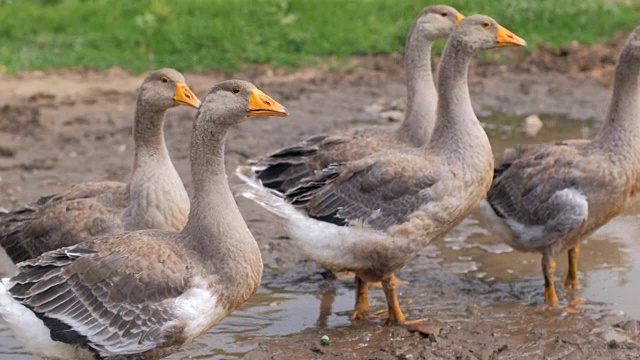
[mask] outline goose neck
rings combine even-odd
[[[437,95],[431,68],[431,57],[432,41],[426,37],[410,36],[407,41],[405,60],[407,72],[407,107],[405,119],[399,129],[402,135],[410,141],[414,146],[420,146],[429,142],[431,133],[435,124],[435,120],[437,101]]]
[[[190,159],[194,193],[188,221],[182,233],[185,246],[194,251],[200,258],[201,263],[211,272],[230,279],[250,278],[259,281],[262,265],[258,246],[245,223],[229,187],[224,164],[224,143],[229,127],[214,125],[215,122],[206,122],[202,119],[197,119],[194,125],[191,143]]]
[[[452,35],[444,51],[438,71],[438,95],[437,118],[431,142],[428,148],[444,150],[458,149],[465,144],[473,143],[475,138],[479,136],[478,129],[486,137],[480,126],[473,110],[468,87],[468,68],[472,54],[467,51],[459,39]]]
[[[609,147],[632,147],[640,152],[640,116],[640,61],[631,54],[629,49],[625,48],[620,55],[614,78],[613,92],[606,121],[594,142],[602,146]]]
[[[139,99],[136,107],[133,133],[135,148],[135,158],[134,169],[142,166],[149,162],[160,161],[164,161],[168,159],[168,153],[165,142],[163,129],[166,110],[158,110],[143,100]]]

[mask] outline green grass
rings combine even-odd
[[[169,65],[184,71],[205,71],[211,69],[236,70],[248,63],[269,63],[275,66],[294,66],[313,63],[329,56],[343,58],[358,54],[374,54],[402,52],[406,32],[420,9],[432,2],[411,0],[100,0],[0,0],[0,69],[11,73],[26,70],[75,67],[109,68],[116,65],[135,73]],[[576,40],[582,43],[606,41],[617,31],[629,31],[640,24],[640,0],[450,0],[449,4],[466,14],[485,13],[528,41],[531,48],[543,43],[554,46]]]

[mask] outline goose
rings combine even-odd
[[[283,193],[299,184],[301,180],[333,163],[360,159],[369,155],[403,146],[419,147],[428,142],[435,125],[437,96],[431,69],[431,50],[433,42],[438,39],[446,38],[457,24],[464,16],[452,7],[444,5],[434,5],[424,8],[415,21],[407,37],[405,62],[407,71],[407,108],[406,117],[400,126],[392,128],[379,126],[351,129],[327,135],[314,136],[292,146],[288,147],[256,160],[252,160],[250,166],[243,166],[238,169],[247,176],[259,179],[266,187],[275,189]]]
[[[275,190],[263,187],[259,181],[238,174],[245,182],[237,192],[286,220],[289,232],[309,257],[326,268],[336,271],[353,271],[356,275],[356,303],[352,319],[365,319],[369,317],[368,283],[381,281],[388,307],[387,324],[405,325],[421,331],[420,321],[407,321],[398,302],[393,274],[413,258],[418,250],[434,239],[441,237],[461,221],[485,196],[491,184],[494,162],[490,143],[472,108],[467,81],[468,68],[472,55],[483,50],[505,46],[524,46],[526,42],[485,15],[473,15],[462,20],[450,35],[442,57],[442,64],[438,70],[438,94],[437,119],[431,142],[419,148],[403,148],[340,164],[331,165],[283,195]]]
[[[640,26],[629,36],[620,54],[614,80],[613,93],[605,123],[593,140],[572,140],[549,144],[519,146],[509,152],[496,166],[493,183],[486,199],[480,205],[482,212],[488,219],[497,237],[519,251],[541,253],[545,304],[555,307],[559,305],[554,279],[556,266],[554,257],[567,250],[569,266],[564,285],[569,288],[579,287],[578,270],[578,260],[581,240],[627,209],[637,200],[640,187],[640,100],[639,80],[640,70]]]
[[[223,157],[225,136],[230,127],[243,121],[248,117],[288,115],[287,109],[246,81],[228,80],[214,86],[200,107],[194,125],[190,147],[190,158],[194,189],[193,200],[187,223],[181,232],[173,230],[138,230],[109,235],[45,253],[38,257],[18,264],[19,273],[11,278],[3,278],[0,287],[0,315],[29,352],[48,359],[85,359],[106,358],[129,359],[157,359],[167,355],[205,332],[246,301],[258,288],[262,272],[261,255],[257,244],[244,221],[228,186]]]
[[[163,130],[165,111],[180,104],[198,109],[200,101],[186,84],[183,75],[174,69],[165,68],[151,73],[144,79],[137,98],[133,134],[135,145],[135,155],[132,174],[128,184],[113,181],[93,182],[77,184],[60,193],[40,198],[36,203],[15,211],[0,215],[0,244],[4,253],[0,254],[0,267],[5,275],[15,273],[14,264],[40,255],[47,251],[75,244],[93,237],[127,230],[150,229],[171,229],[180,230],[186,223],[190,205],[188,196],[179,175],[171,162],[164,139]]]

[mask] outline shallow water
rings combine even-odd
[[[237,359],[250,350],[262,339],[275,338],[313,328],[332,328],[350,324],[350,313],[354,302],[353,284],[349,281],[327,281],[320,276],[317,267],[298,265],[286,271],[266,268],[263,283],[257,294],[241,309],[171,359],[192,358]],[[443,240],[435,243],[422,251],[416,260],[399,273],[399,277],[410,281],[413,286],[400,288],[401,303],[416,299],[404,307],[411,316],[412,306],[419,306],[421,293],[429,290],[428,282],[436,277],[454,292],[457,286],[490,288],[479,300],[488,310],[488,316],[499,317],[501,313],[542,302],[542,281],[539,255],[517,253],[504,245],[496,243],[478,214],[473,214]],[[566,302],[568,297],[577,296],[588,299],[583,316],[597,318],[612,313],[624,312],[631,318],[640,320],[640,307],[636,306],[640,294],[640,241],[636,235],[640,232],[640,211],[635,210],[612,221],[583,243],[579,266],[582,289],[576,295],[568,295],[559,287],[560,300]],[[521,118],[496,116],[485,120],[496,154],[517,143],[537,143],[561,139],[589,137],[595,133],[598,125],[591,121],[573,121],[551,116],[542,116],[545,126],[536,137],[526,137],[520,130]],[[34,359],[22,351],[5,327],[0,329],[0,357],[15,359]],[[448,301],[429,305],[432,311],[441,312],[447,318],[443,321],[459,321],[464,318],[463,305]],[[371,293],[371,303],[373,310],[382,307],[384,302],[382,291],[373,289]],[[557,283],[563,277],[566,270],[566,258],[558,257]],[[520,336],[519,329],[504,336]]]

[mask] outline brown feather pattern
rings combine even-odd
[[[5,250],[8,256],[16,263],[36,257],[48,251],[67,246],[75,245],[81,239],[86,239],[110,233],[124,230],[125,225],[119,215],[126,206],[126,184],[114,182],[92,183],[74,185],[67,191],[39,199],[35,204],[24,207],[16,211],[0,215],[0,244]]]
[[[13,287],[9,290],[14,298],[37,314],[51,330],[52,340],[89,346],[102,354],[117,354],[137,353],[157,347],[173,339],[166,339],[163,329],[176,319],[171,309],[175,299],[190,287],[189,281],[184,272],[184,263],[177,259],[187,254],[178,254],[174,247],[153,239],[165,237],[171,233],[155,232],[134,232],[124,234],[139,246],[123,249],[122,245],[113,247],[108,245],[117,245],[116,241],[92,241],[76,246],[45,253],[41,257],[18,264],[21,272],[12,279]],[[145,262],[134,260],[145,258]]]
[[[436,183],[437,179],[429,173],[428,168],[424,162],[418,162],[419,166],[414,166],[398,153],[387,157],[379,158],[368,158],[361,161],[332,166],[325,169],[316,177],[307,179],[302,185],[289,191],[285,196],[290,203],[305,210],[309,216],[321,220],[334,219],[333,223],[344,225],[355,223],[362,223],[378,230],[383,230],[406,221],[408,217],[431,200],[428,189]],[[415,175],[424,171],[424,176]]]

